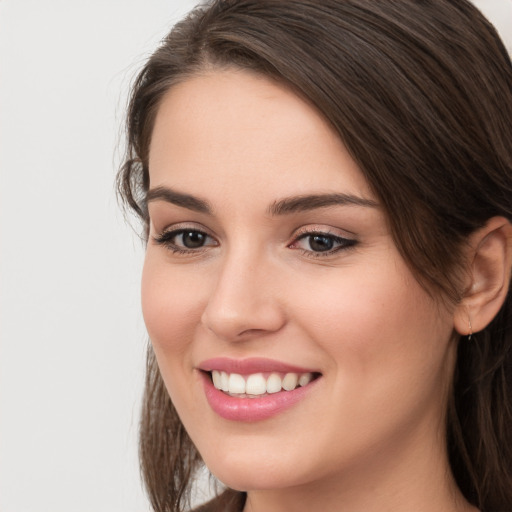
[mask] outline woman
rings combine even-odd
[[[128,156],[118,178],[123,198],[145,223],[147,247],[142,286],[142,307],[150,339],[140,446],[143,474],[156,511],[183,510],[195,472],[202,462],[229,488],[203,510],[286,511],[512,511],[511,301],[509,289],[512,260],[512,64],[493,28],[467,0],[384,0],[235,0],[214,2],[195,11],[174,28],[148,62],[135,82],[128,115]]]

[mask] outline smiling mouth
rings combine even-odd
[[[293,372],[283,373],[285,372],[256,373],[245,375],[217,370],[205,372],[209,375],[214,387],[219,390],[232,397],[245,398],[258,398],[285,391],[292,391],[297,388],[306,386],[318,378],[322,374],[311,372],[297,373]]]

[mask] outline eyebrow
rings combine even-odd
[[[268,209],[268,213],[273,216],[283,215],[333,206],[358,206],[375,208],[379,206],[376,201],[350,194],[338,193],[330,193],[326,194],[318,194],[295,196],[281,199],[270,205]],[[146,202],[161,200],[194,211],[211,215],[213,210],[210,204],[205,200],[196,197],[192,195],[180,192],[167,187],[160,186],[149,190],[146,195]]]
[[[201,213],[212,214],[212,208],[208,202],[191,195],[179,192],[167,187],[160,186],[149,190],[146,195],[146,203],[158,200],[162,200],[187,209]]]
[[[271,215],[284,215],[301,211],[305,211],[334,206],[358,206],[376,208],[379,204],[373,200],[349,194],[337,193],[329,193],[327,194],[322,194],[306,195],[287,198],[274,202],[268,210]]]

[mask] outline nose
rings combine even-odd
[[[254,255],[244,255],[239,252],[229,255],[219,266],[218,274],[208,301],[201,318],[202,324],[218,338],[227,341],[240,341],[275,332],[281,329],[286,320],[284,309],[278,296],[279,292],[276,280],[276,270],[264,258]]]

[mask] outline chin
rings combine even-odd
[[[291,487],[307,483],[306,468],[303,468],[300,461],[286,461],[281,455],[277,454],[273,457],[260,451],[252,454],[245,454],[240,452],[234,453],[227,451],[221,455],[221,458],[211,458],[205,457],[205,464],[215,477],[228,487],[238,491],[267,490]]]
[[[256,470],[253,468],[234,469],[225,467],[215,470],[218,468],[209,468],[216,478],[229,488],[239,491],[269,490],[290,487],[298,484],[287,479],[283,479],[283,474],[278,472],[277,476],[274,472],[267,472],[264,470]]]

